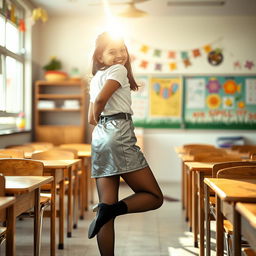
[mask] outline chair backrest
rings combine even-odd
[[[254,152],[250,152],[250,159],[252,160],[256,160],[256,151],[252,151]]]
[[[43,151],[48,150],[52,148],[53,148],[53,144],[48,142],[33,142],[29,143],[23,145],[26,146],[33,147],[35,151]]]
[[[253,166],[255,165],[256,167],[256,160],[255,162],[253,161],[236,161],[234,162],[223,162],[215,164],[212,169],[212,177],[215,178],[219,170],[226,168],[240,166]]]
[[[228,154],[226,153],[228,152],[224,149],[210,147],[208,148],[197,148],[189,149],[187,152],[187,154],[193,155],[203,153],[213,153],[218,154],[218,153],[222,155]]]
[[[5,178],[3,174],[1,172],[0,174],[0,196],[5,196]]]
[[[74,158],[76,159],[80,158],[78,156],[78,150],[70,148],[65,148],[57,147],[52,148],[55,150],[64,151],[72,152],[74,154]]]
[[[252,151],[256,151],[256,145],[234,145],[236,146],[232,146],[231,149],[234,150],[239,151],[241,153],[248,153]]]
[[[3,174],[1,172],[0,174],[0,196],[5,196],[5,178]],[[0,210],[0,221],[5,221],[6,217],[6,211],[4,210]]]
[[[215,155],[209,154],[207,155],[199,155],[195,157],[194,156],[194,161],[203,162],[219,162],[236,161],[241,161],[241,158],[239,156],[235,155],[228,154],[226,155]]]
[[[256,179],[256,165],[252,166],[240,166],[230,167],[222,169],[217,172],[217,178],[236,179]]]
[[[37,153],[32,154],[31,159],[40,160],[66,160],[75,159],[74,153],[66,150],[61,150],[51,149],[53,150],[49,150]]]
[[[10,155],[6,154],[0,153],[0,158],[12,158]]]
[[[33,147],[31,146],[20,145],[18,146],[9,146],[6,148],[11,149],[23,150],[21,151],[25,152],[31,152],[35,151]]]
[[[0,159],[0,169],[2,173],[6,176],[42,176],[44,168],[43,163],[36,161],[24,159]]]
[[[0,149],[0,154],[5,154],[11,156],[13,158],[24,158],[24,151],[16,149]]]
[[[73,144],[71,143],[69,144],[63,144],[59,145],[59,147],[64,148],[75,149],[79,151],[90,151],[91,149],[91,144],[73,143]]]

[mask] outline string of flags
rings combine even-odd
[[[24,32],[26,31],[26,23],[23,17],[24,15],[23,11],[16,4],[15,6],[15,2],[8,0],[0,0],[0,13],[6,17],[11,22],[16,25],[19,30],[19,31]],[[36,8],[32,11],[31,22],[32,26],[36,21],[40,20],[45,23],[48,19],[48,15],[45,9],[38,7],[40,8]]]
[[[153,47],[147,44],[138,43],[134,40],[132,40],[133,45],[134,44],[138,46],[132,47],[137,50],[131,54],[131,61],[136,63],[141,68],[146,70],[151,66],[156,71],[160,72],[167,68],[170,71],[175,71],[182,67],[188,68],[193,65],[193,60],[198,59],[196,58],[206,57],[210,65],[214,66],[218,66],[222,63],[224,58],[223,53],[223,49],[217,46],[221,45],[221,38],[211,43],[204,45],[200,47],[196,47],[192,49],[177,50],[167,49],[162,49],[158,47]],[[252,60],[246,60],[243,64],[240,60],[236,60],[233,65],[235,69],[240,69],[245,68],[251,70],[255,65]]]
[[[8,0],[5,1],[1,0],[0,1],[0,12],[9,20],[16,25],[21,32],[25,32],[26,31],[26,27],[25,22],[23,16],[23,12],[12,2]]]

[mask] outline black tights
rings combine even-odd
[[[128,213],[142,212],[157,209],[162,205],[163,201],[163,196],[161,191],[149,167],[136,171],[120,175],[135,193],[127,197],[122,200],[127,204],[128,209]],[[96,181],[99,198],[100,202],[108,204],[113,204],[118,202],[118,193],[119,189],[120,177],[118,176],[110,176],[112,177],[97,178]],[[114,230],[114,219],[112,219],[102,227],[97,235],[97,241],[101,256],[114,256],[115,235]]]

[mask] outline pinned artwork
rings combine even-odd
[[[220,88],[221,90],[221,85],[219,81],[217,80],[219,79],[214,78],[210,78],[206,86],[208,90],[209,93],[219,93]]]
[[[223,61],[223,57],[224,59],[221,49],[216,49],[214,50],[209,52],[208,55],[208,61],[211,65],[216,66],[220,65]]]

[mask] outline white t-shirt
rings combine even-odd
[[[101,115],[111,115],[123,112],[124,113],[128,113],[133,114],[131,107],[131,93],[129,81],[127,75],[127,70],[124,66],[120,64],[116,64],[111,66],[105,70],[99,70],[92,79],[90,85],[90,102],[94,103],[96,98],[103,87],[105,85],[106,81],[110,79],[119,82],[120,86],[113,94],[109,99]]]

